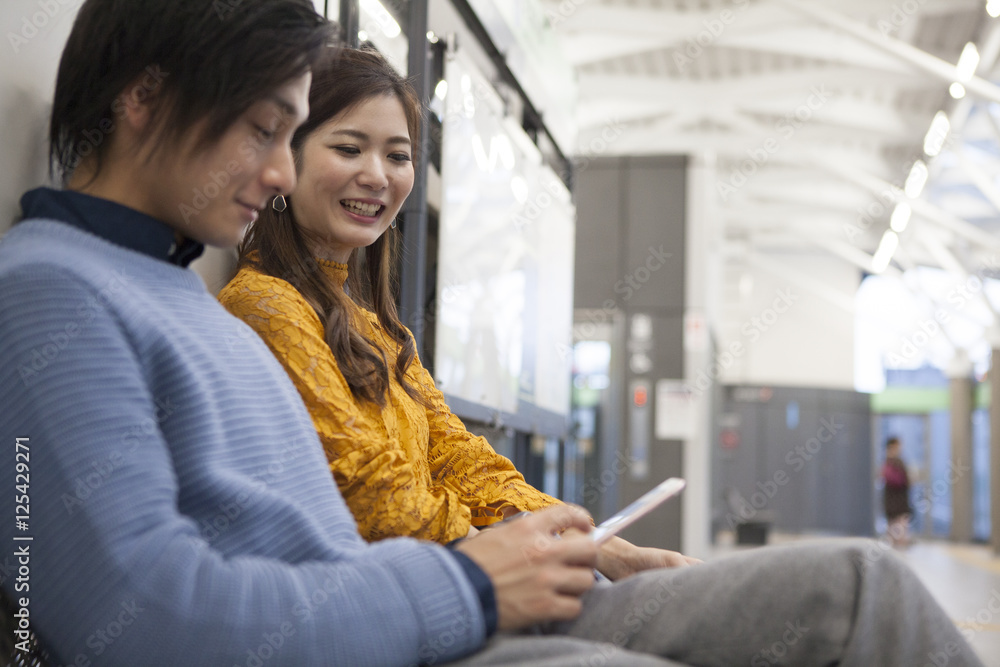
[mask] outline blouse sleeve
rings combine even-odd
[[[503,519],[502,510],[509,507],[522,511],[534,511],[561,501],[542,492],[528,484],[509,459],[497,453],[482,436],[475,436],[466,429],[462,421],[450,411],[443,395],[419,360],[415,358],[410,370],[428,403],[427,417],[430,434],[428,457],[432,475],[435,480],[458,493],[463,503],[472,508],[472,524],[478,526],[488,525]]]
[[[371,541],[393,536],[408,536],[445,543],[467,535],[471,523],[470,509],[462,503],[459,492],[437,481],[429,486],[421,482],[398,440],[389,437],[384,424],[365,416],[365,411],[352,394],[332,352],[323,337],[323,326],[315,312],[295,289],[283,281],[258,274],[244,275],[244,279],[237,278],[220,293],[219,299],[229,311],[247,323],[260,335],[290,376],[308,408],[325,450],[334,478],[355,518],[362,536]]]

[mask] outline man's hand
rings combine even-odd
[[[475,539],[464,541],[456,547],[479,565],[489,577],[493,584],[497,603],[500,629],[516,629],[540,622],[574,619],[583,608],[579,597],[592,587],[595,581],[592,569],[597,563],[598,546],[585,534],[591,530],[590,518],[582,511],[566,504],[545,509],[480,533]],[[561,538],[555,535],[563,531]]]
[[[685,556],[677,552],[654,548],[638,547],[618,537],[613,537],[602,545],[598,559],[597,569],[611,580],[618,580],[649,569],[676,567],[683,567],[702,562],[699,560]]]

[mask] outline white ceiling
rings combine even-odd
[[[783,253],[826,252],[867,272],[885,230],[913,163],[924,156],[924,140],[935,114],[941,109],[950,115],[954,129],[941,155],[930,162],[930,183],[918,200],[911,202],[914,213],[887,274],[918,266],[938,267],[961,274],[989,274],[1000,262],[1000,88],[993,85],[1000,46],[1000,20],[988,17],[984,0],[544,0],[562,49],[577,71],[579,86],[579,150],[592,154],[595,144],[606,155],[689,154],[716,166],[715,200],[730,257],[751,252],[780,259]],[[977,79],[966,85],[971,93],[960,103],[948,95],[956,62],[967,42],[976,41],[982,56]],[[612,141],[593,143],[602,133]]]

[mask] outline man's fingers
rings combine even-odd
[[[582,566],[590,568],[596,567],[599,551],[599,547],[587,536],[578,534],[571,537],[564,537],[556,542],[553,547],[560,562],[570,565]]]
[[[594,571],[590,568],[575,568],[566,571],[561,581],[556,587],[556,592],[566,595],[579,596],[585,593],[593,587],[595,583]]]
[[[570,596],[558,596],[553,601],[548,614],[544,615],[547,619],[559,621],[565,621],[574,619],[578,617],[582,611],[582,602],[578,597]]]
[[[588,534],[592,529],[589,517],[582,509],[569,505],[557,505],[540,510],[525,520],[531,522],[531,527],[549,534],[559,533],[572,528]]]

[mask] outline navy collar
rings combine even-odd
[[[24,219],[48,219],[60,221],[95,235],[115,244],[185,268],[204,251],[204,245],[186,237],[181,243],[177,244],[174,230],[159,220],[116,202],[74,191],[39,187],[25,193],[20,201]]]

